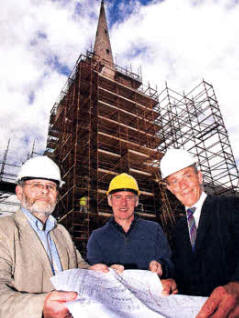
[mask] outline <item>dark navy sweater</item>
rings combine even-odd
[[[171,252],[166,238],[161,227],[158,223],[141,219],[142,218],[135,217],[128,232],[126,234],[121,226],[115,222],[113,216],[104,226],[92,232],[87,245],[87,259],[90,264],[103,263],[109,266],[113,264],[119,264],[124,265],[125,269],[141,269],[145,270],[149,268],[149,263],[153,260],[158,261],[163,267],[163,278],[171,277],[173,270],[173,265],[171,261]]]

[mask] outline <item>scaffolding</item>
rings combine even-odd
[[[79,249],[84,250],[86,242],[92,230],[105,222],[105,218],[111,215],[111,209],[107,204],[106,193],[109,182],[116,175],[122,172],[128,172],[137,179],[141,190],[140,204],[137,212],[144,217],[153,218],[161,222],[165,230],[169,232],[181,210],[181,205],[166,190],[159,171],[159,161],[168,147],[185,148],[198,158],[200,169],[203,173],[207,192],[217,194],[234,194],[238,192],[238,171],[213,86],[204,81],[187,94],[180,94],[167,87],[160,93],[150,87],[144,87],[140,77],[114,65],[106,65],[96,57],[94,53],[88,51],[86,55],[81,55],[58,100],[51,111],[48,142],[47,143],[47,154],[51,156],[60,164],[66,184],[64,188],[57,213],[58,217],[68,228],[72,229],[73,236],[79,240]],[[79,199],[84,196],[88,198],[87,214],[80,213]]]
[[[21,158],[16,155],[16,150],[10,146],[11,142],[10,137],[7,143],[6,149],[0,150],[0,216],[8,214],[13,213],[19,208],[19,202],[16,198],[15,194],[16,180],[19,169],[26,160],[35,155],[39,155],[39,153],[35,152],[35,141],[33,142],[31,152],[27,153]]]
[[[212,193],[218,195],[223,194],[225,195],[238,193],[239,188],[238,183],[239,177],[238,170],[231,147],[228,135],[219,106],[214,90],[212,85],[204,80],[187,94],[180,94],[168,88],[167,83],[165,88],[159,95],[159,103],[156,107],[160,115],[156,121],[162,128],[158,136],[162,141],[159,147],[160,151],[165,152],[166,149],[172,147],[179,148],[183,148],[187,150],[198,158],[198,165],[203,174],[205,188],[208,193]]]
[[[50,117],[49,134],[47,144],[47,154],[53,158],[60,164],[63,176],[66,183],[61,195],[57,216],[68,228],[72,228],[74,237],[78,240],[79,248],[83,249],[92,229],[112,213],[111,208],[107,205],[106,193],[109,183],[114,176],[122,172],[128,172],[137,179],[141,192],[140,205],[137,211],[145,217],[154,218],[158,215],[160,210],[159,189],[154,172],[158,171],[159,162],[161,155],[158,150],[161,140],[157,134],[160,130],[160,126],[155,121],[159,114],[154,108],[158,103],[157,91],[149,87],[144,87],[138,76],[114,65],[102,67],[102,59],[100,62],[93,52],[89,52],[85,55],[81,55],[58,100],[52,109]],[[85,195],[89,200],[86,214],[79,213],[79,201]]]

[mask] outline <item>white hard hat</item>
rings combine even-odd
[[[170,175],[182,169],[197,163],[197,162],[196,158],[192,156],[189,152],[183,149],[178,149],[172,148],[167,150],[164,156],[161,160],[160,164],[160,168],[162,176],[162,179],[164,179]]]
[[[66,182],[62,181],[61,176],[60,170],[56,163],[53,160],[46,156],[38,156],[29,159],[21,167],[17,177],[17,182],[18,182],[25,179],[43,179],[52,180],[58,182],[60,187]]]

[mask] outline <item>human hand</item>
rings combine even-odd
[[[239,282],[231,282],[225,285],[217,287],[212,293],[208,299],[202,307],[196,318],[226,318],[226,317],[230,318],[234,318],[239,317]]]
[[[102,272],[106,273],[110,271],[109,270],[108,266],[104,264],[99,263],[94,265],[93,265],[88,268],[90,270],[99,271],[97,272]]]
[[[62,318],[71,317],[71,315],[68,309],[65,304],[66,304],[66,302],[75,300],[77,296],[77,292],[67,292],[57,291],[53,291],[49,293],[48,293],[45,299],[43,309],[43,317],[46,318]]]
[[[113,269],[119,274],[122,273],[124,270],[124,266],[119,264],[114,264],[109,267]]]
[[[163,272],[162,265],[158,262],[154,260],[152,260],[149,265],[149,270],[158,274],[160,278],[162,276]]]
[[[177,286],[175,280],[173,279],[165,279],[161,280],[161,282],[163,287],[162,294],[164,295],[177,294],[178,292]]]

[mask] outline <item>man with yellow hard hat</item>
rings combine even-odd
[[[108,265],[117,264],[121,264],[127,269],[137,269],[150,270],[157,273],[161,278],[169,278],[173,270],[173,265],[170,258],[171,252],[166,238],[160,225],[155,222],[144,220],[135,215],[134,211],[138,204],[140,192],[137,182],[134,177],[126,173],[122,173],[113,178],[110,183],[107,193],[108,204],[112,207],[113,215],[107,223],[102,227],[93,231],[89,239],[87,247],[87,259],[90,264],[103,263]],[[176,284],[170,280],[164,280],[170,284],[164,285],[164,293],[176,293]]]

